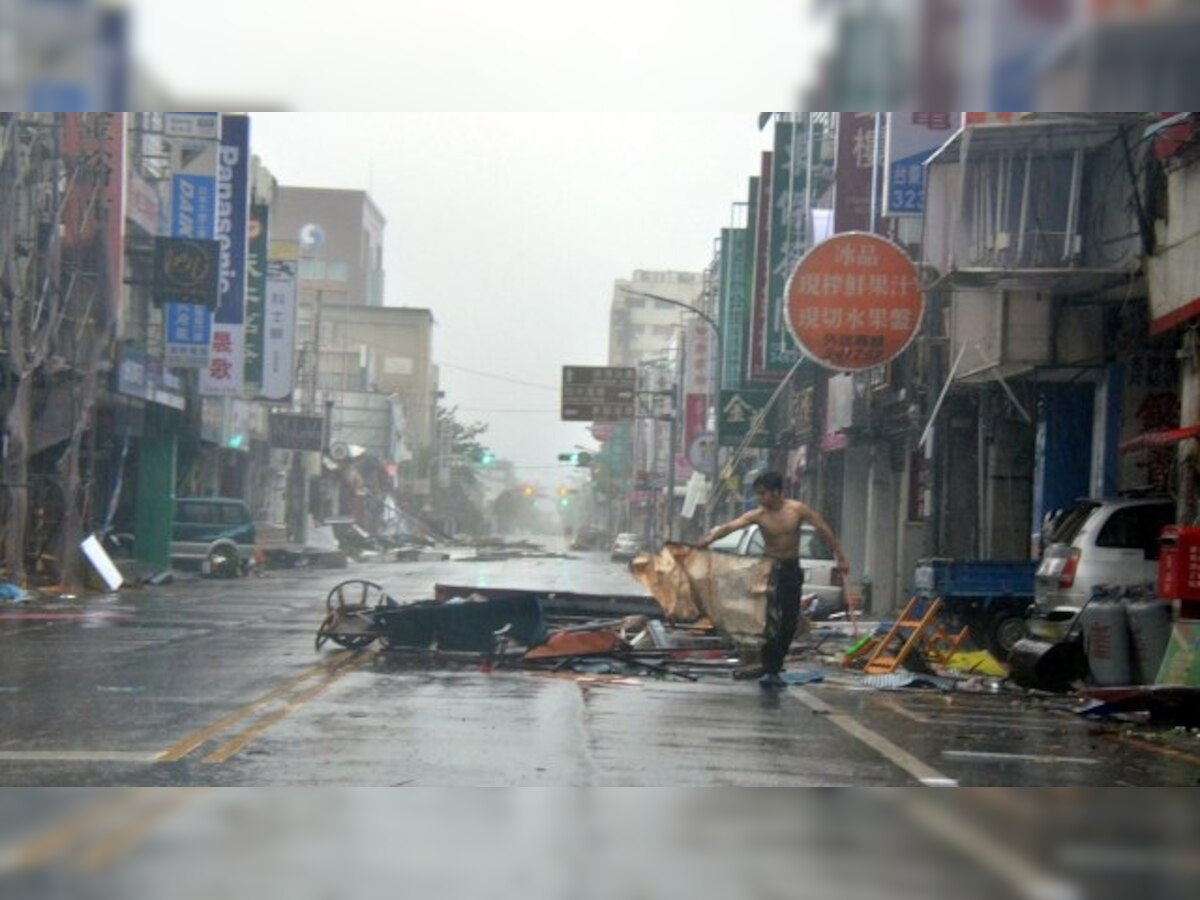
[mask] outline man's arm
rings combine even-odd
[[[752,510],[735,519],[722,525],[716,526],[706,535],[697,542],[698,547],[707,547],[713,542],[739,529],[757,522],[758,510]]]
[[[817,532],[822,535],[834,552],[838,563],[838,568],[842,570],[843,574],[848,573],[849,566],[842,549],[840,542],[823,517],[809,506],[804,505],[803,518],[813,525]]]

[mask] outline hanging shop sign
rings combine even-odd
[[[212,309],[216,304],[218,289],[218,265],[219,245],[217,241],[187,238],[157,237],[154,244],[154,266],[153,295],[155,302],[180,301]]]
[[[840,233],[812,249],[798,264],[787,285],[787,315],[792,334],[808,356],[828,369],[846,372],[864,371],[894,360],[909,344],[920,326],[925,302],[917,268],[905,252],[886,239],[865,232]]]

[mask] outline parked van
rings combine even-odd
[[[1029,630],[1034,636],[1053,641],[1062,639],[1075,615],[1098,586],[1131,587],[1155,582],[1161,530],[1175,520],[1175,502],[1169,498],[1149,499],[1083,499],[1056,523],[1048,537],[1049,542],[1035,577],[1035,602],[1029,622]]]
[[[246,503],[240,499],[213,497],[209,498],[177,498],[175,506],[175,515],[172,530],[171,557],[173,563],[198,566],[210,573],[232,575],[244,570],[252,560],[255,550],[256,535],[250,511]]]

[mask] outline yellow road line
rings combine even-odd
[[[355,659],[352,653],[323,661],[297,676],[290,679],[258,698],[210,724],[187,735],[158,755],[156,762],[175,762],[182,759],[204,744],[214,739],[229,728],[252,715],[314,676],[332,674]]]
[[[216,764],[225,763],[254,739],[318,695],[346,674],[359,668],[371,658],[370,654],[362,653],[336,669],[315,685],[292,699],[285,701],[285,706],[259,719],[201,760],[205,764]]]
[[[167,790],[157,789],[153,795],[154,801],[147,809],[141,810],[128,824],[106,836],[84,854],[74,865],[78,871],[89,873],[98,872],[116,860],[124,856],[165,818],[176,810],[203,788],[179,788]]]
[[[41,867],[60,857],[83,836],[94,830],[103,819],[119,808],[137,801],[138,788],[106,791],[104,795],[61,822],[51,825],[31,839],[0,854],[0,872],[20,872]]]

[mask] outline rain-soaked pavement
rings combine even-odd
[[[0,785],[699,786],[917,785],[1196,785],[1200,779],[1200,757],[1186,747],[1163,746],[1135,732],[1087,722],[1049,703],[1010,693],[981,694],[867,690],[852,684],[824,683],[773,691],[715,676],[693,683],[642,676],[592,681],[525,671],[487,671],[461,665],[429,670],[402,656],[376,651],[313,650],[313,638],[329,588],[348,577],[372,578],[402,600],[429,597],[434,583],[642,594],[623,566],[600,554],[578,554],[577,558],[353,564],[350,570],[293,570],[235,582],[184,578],[171,585],[82,600],[13,604],[0,607]]]

